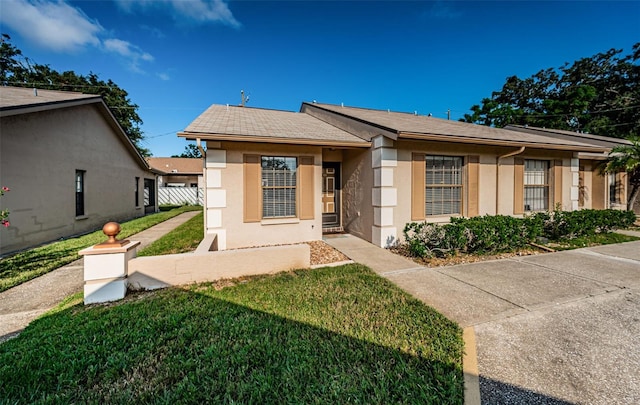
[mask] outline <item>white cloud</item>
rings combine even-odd
[[[88,45],[97,46],[100,42],[98,34],[105,30],[98,22],[90,19],[79,9],[71,6],[63,1],[51,2],[40,0],[2,0],[3,4],[0,16],[0,23],[9,27],[34,44],[59,52],[71,52],[76,51]]]
[[[38,46],[57,52],[76,52],[88,47],[92,47],[121,55],[132,70],[141,73],[140,62],[153,62],[153,56],[127,41],[115,38],[101,39],[108,35],[107,30],[100,25],[98,21],[90,19],[81,9],[71,6],[63,0],[2,0],[2,11],[0,15],[0,24],[8,26],[28,41]]]
[[[103,43],[105,49],[110,52],[116,53],[125,58],[129,61],[129,66],[133,71],[142,72],[140,68],[140,61],[152,62],[154,59],[152,55],[143,51],[138,47],[126,41],[118,39],[106,39]]]
[[[143,0],[134,2],[130,0],[115,0],[122,9],[129,12],[133,12],[134,7],[142,8],[157,7],[161,5],[168,6],[173,12],[177,12],[180,16],[198,22],[212,22],[221,23],[236,28],[240,27],[241,23],[235,19],[225,0]]]
[[[164,81],[168,81],[170,80],[170,76],[168,74],[164,73],[157,73],[157,77]]]

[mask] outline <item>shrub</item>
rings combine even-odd
[[[469,218],[451,218],[449,224],[442,225],[424,222],[407,223],[404,229],[404,237],[410,254],[417,257],[440,257],[454,255],[458,253],[469,253],[492,254],[511,251],[524,247],[541,236],[552,240],[569,239],[593,235],[631,226],[636,220],[635,214],[631,211],[607,210],[592,210],[562,211],[558,209],[551,212],[539,212],[522,218],[500,215]]]

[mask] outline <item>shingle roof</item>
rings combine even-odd
[[[399,138],[408,137],[418,139],[430,139],[473,142],[481,144],[492,143],[532,146],[592,150],[602,150],[606,148],[602,144],[583,137],[557,137],[552,134],[544,133],[523,132],[466,123],[407,113],[351,107],[315,103],[311,104],[305,103],[340,115],[379,127],[391,132],[395,132]]]
[[[583,139],[596,144],[611,148],[619,145],[628,144],[626,145],[632,144],[628,140],[592,134],[582,133],[564,130],[517,125],[509,125],[504,128],[506,129],[524,132],[545,134],[553,136],[570,137],[576,139]]]
[[[294,143],[303,143],[323,145],[340,144],[348,144],[368,146],[369,143],[343,130],[303,113],[233,106],[212,105],[189,125],[179,136],[191,139],[195,137],[200,137],[208,139],[226,139],[233,136],[235,140],[263,140],[267,142]]]
[[[177,174],[197,174],[199,175],[203,173],[203,158],[179,158],[157,157],[150,157],[146,159],[151,167],[152,168],[168,174],[172,173]]]
[[[57,104],[77,101],[88,102],[97,102],[101,100],[100,95],[92,95],[73,92],[45,90],[29,88],[14,87],[4,86],[0,86],[0,111],[4,111],[17,110],[29,107],[39,107],[53,106]]]

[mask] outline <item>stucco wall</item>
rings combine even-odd
[[[345,150],[343,153],[344,160],[342,166],[342,193],[343,227],[349,233],[371,242],[372,238],[373,214],[372,198],[373,176],[373,172],[371,160],[371,149],[363,150]]]
[[[220,250],[246,247],[295,243],[322,239],[321,177],[322,163],[322,148],[313,146],[277,145],[250,143],[208,142],[205,177],[206,189],[206,233],[218,233],[218,246]],[[244,222],[244,181],[243,158],[245,154],[269,156],[314,156],[314,218],[309,220],[301,220],[297,218],[267,219],[257,222]]]
[[[479,155],[479,163],[478,187],[479,193],[478,199],[479,215],[514,215],[514,157],[504,157],[497,162],[498,157],[518,150],[518,148],[483,146],[437,142],[397,141],[397,147],[398,165],[396,169],[398,204],[394,212],[394,221],[398,228],[398,236],[401,237],[402,229],[406,223],[411,222],[411,167],[412,153],[418,153],[459,156]],[[526,159],[562,160],[562,205],[564,210],[571,210],[575,200],[577,203],[577,161],[572,161],[573,156],[572,152],[525,149],[518,157]],[[449,215],[428,217],[427,222],[449,222]],[[468,204],[466,192],[464,192],[463,206]],[[572,192],[574,180],[576,189]],[[498,171],[500,176],[495,177]]]
[[[87,232],[100,228],[108,221],[118,221],[144,215],[144,178],[155,178],[151,173],[141,168],[95,106],[87,105],[77,107],[4,117],[0,121],[1,144],[0,149],[0,184],[12,190],[0,199],[1,206],[10,210],[11,227],[0,229],[0,252],[4,253],[32,246],[64,237]],[[85,170],[85,215],[76,219],[75,209],[75,170]],[[139,196],[140,205],[135,207],[135,177],[140,177]]]

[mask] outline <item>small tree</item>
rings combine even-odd
[[[623,171],[628,173],[630,190],[628,191],[627,208],[632,210],[640,191],[640,137],[635,136],[629,139],[631,145],[620,145],[613,148],[602,170],[606,173],[615,173]]]

